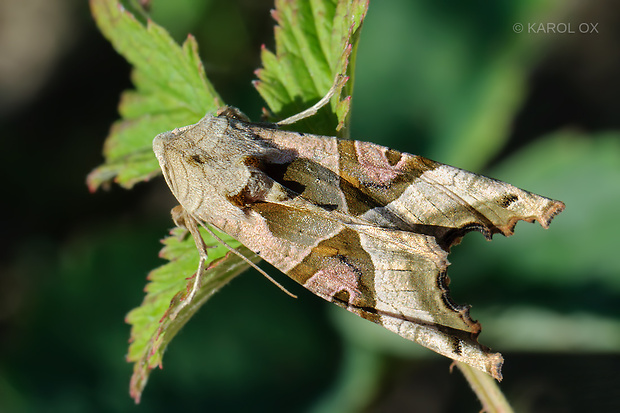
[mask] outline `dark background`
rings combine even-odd
[[[174,200],[161,178],[127,191],[112,185],[111,190],[88,194],[85,175],[102,162],[101,146],[114,119],[120,92],[130,87],[129,67],[98,32],[85,2],[62,0],[9,0],[0,4],[0,105],[2,193],[0,268],[0,411],[243,411],[478,411],[479,405],[459,372],[449,373],[450,361],[350,317],[285,279],[277,279],[300,298],[294,301],[253,271],[239,277],[211,300],[172,343],[164,359],[164,371],[154,371],[139,407],[127,395],[132,366],[124,361],[130,333],[123,316],[142,301],[146,274],[160,264],[158,242],[172,225],[168,214]],[[475,235],[453,250],[452,285],[457,302],[469,302],[485,328],[480,340],[503,353],[506,359],[502,389],[519,412],[611,411],[620,408],[620,310],[620,267],[616,246],[620,124],[620,9],[615,1],[574,2],[569,9],[560,1],[517,7],[505,2],[420,2],[415,6],[403,1],[372,2],[360,41],[351,135],[482,172],[567,203],[567,209],[546,232],[537,226],[517,225],[516,237],[487,244]],[[153,18],[181,41],[189,31],[197,35],[208,76],[224,99],[256,119],[263,104],[250,84],[259,61],[260,44],[273,48],[271,1],[200,2],[182,1],[171,7],[162,0],[153,2]],[[485,126],[502,117],[496,132],[504,141],[474,148],[474,157],[454,150],[472,118]],[[598,22],[598,34],[528,33],[527,22]],[[485,94],[497,87],[509,98],[482,105]],[[524,22],[525,32],[514,33],[515,22]]]

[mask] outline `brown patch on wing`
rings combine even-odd
[[[263,163],[258,157],[252,156],[246,156],[243,161],[244,165],[255,168],[259,170],[263,169]]]
[[[241,209],[246,209],[253,203],[264,200],[269,193],[273,185],[273,181],[266,176],[261,170],[263,166],[261,160],[256,157],[250,156],[246,156],[243,160],[244,165],[248,167],[249,177],[245,185],[238,193],[226,196],[229,202]]]
[[[389,165],[394,166],[398,164],[402,157],[401,153],[395,150],[391,149],[387,149],[385,153],[385,156],[389,164]]]
[[[325,216],[317,214],[312,211],[304,210],[280,204],[276,204],[267,202],[259,202],[251,205],[250,208],[261,215],[265,220],[270,231],[273,236],[290,242],[301,247],[315,247],[320,240],[330,236],[338,231],[342,227],[339,223],[325,218]],[[330,254],[324,244],[323,254]]]
[[[504,208],[506,208],[518,200],[518,196],[513,194],[505,194],[501,199],[499,203]]]
[[[339,302],[345,304],[345,305],[349,303],[351,295],[349,291],[345,289],[343,289],[334,294],[331,301],[335,302]]]
[[[314,204],[320,206],[329,210],[342,209],[344,202],[342,195],[339,190],[341,183],[341,179],[336,173],[309,159],[305,158],[297,158],[288,163],[279,164],[273,163],[264,165],[263,170],[269,177],[283,186],[293,191]]]
[[[245,190],[244,192],[243,190],[238,193],[234,195],[227,196],[227,200],[232,204],[237,207],[241,209],[244,209],[248,204],[248,200],[246,196],[245,195]]]
[[[322,241],[295,267],[288,271],[288,275],[316,294],[369,320],[379,323],[379,318],[375,313],[374,269],[370,255],[361,246],[359,236],[355,230],[345,228],[334,236]]]

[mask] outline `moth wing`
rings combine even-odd
[[[294,240],[304,233],[306,247],[298,263],[281,269],[316,294],[448,357],[473,365],[499,379],[502,357],[476,342],[481,326],[469,318],[468,307],[456,305],[449,296],[447,285],[447,252],[467,231],[478,230],[490,239],[495,232],[510,236],[518,220],[537,221],[545,228],[565,204],[517,188],[512,185],[413,155],[398,152],[379,145],[357,141],[341,141],[334,138],[281,132],[271,137],[271,142],[285,153],[293,153],[292,158],[270,159],[264,171],[277,182],[301,196],[288,204],[256,204],[251,208],[265,219],[271,231],[281,239]],[[329,231],[323,232],[326,222],[331,222]],[[310,234],[308,228],[316,228],[316,233]]]
[[[347,216],[310,203],[302,198],[296,198],[289,201],[279,203],[259,202],[250,206],[252,213],[256,214],[256,220],[269,229],[259,236],[242,231],[239,240],[251,249],[258,250],[261,256],[314,293],[364,318],[379,324],[407,339],[414,341],[450,358],[472,365],[499,379],[502,360],[500,353],[494,353],[476,341],[481,327],[469,317],[468,308],[454,304],[448,294],[446,270],[448,264],[446,251],[440,248],[432,236],[397,229],[383,228],[359,219],[352,220]],[[292,250],[296,260],[290,260]]]
[[[284,152],[295,153],[295,157],[274,170],[273,177],[285,186],[292,186],[308,200],[319,205],[325,205],[383,226],[407,230],[434,236],[441,247],[447,250],[468,231],[477,230],[490,239],[493,234],[511,235],[517,220],[537,221],[546,229],[552,218],[565,208],[562,202],[540,196],[503,182],[414,155],[399,152],[383,146],[367,142],[340,140],[334,138],[288,132],[273,135],[268,138]]]

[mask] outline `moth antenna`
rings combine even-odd
[[[225,246],[231,252],[238,256],[256,270],[260,273],[266,278],[278,287],[286,294],[293,298],[297,298],[297,296],[288,291],[288,290],[270,276],[263,270],[242,254],[234,248],[229,245],[223,240],[214,233],[211,229],[204,225],[201,221],[197,220],[202,227],[213,237],[219,242]]]
[[[280,121],[275,124],[278,125],[284,125],[291,124],[303,119],[307,118],[316,114],[319,109],[328,104],[330,100],[339,89],[348,81],[349,77],[338,74],[335,79],[333,84],[325,96],[314,105],[311,107],[301,112],[290,117]]]

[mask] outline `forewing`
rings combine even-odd
[[[328,205],[350,215],[360,217],[384,227],[395,228],[433,236],[446,251],[468,231],[477,230],[489,238],[495,233],[511,235],[517,220],[537,221],[546,229],[553,217],[565,208],[562,202],[543,197],[490,178],[368,142],[339,140],[329,137],[281,132],[268,136],[274,145],[289,153],[296,153],[296,157],[274,168],[273,177],[285,186],[293,187],[312,203]]]

